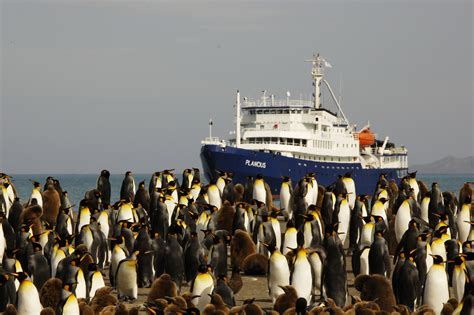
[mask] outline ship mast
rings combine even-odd
[[[241,108],[240,96],[240,92],[241,91],[237,90],[236,101],[236,147],[238,148],[240,147],[241,137],[241,128],[240,124],[241,120],[240,116]]]
[[[305,61],[312,62],[312,69],[311,73],[313,80],[313,85],[315,89],[313,97],[314,108],[318,109],[321,108],[321,83],[324,82],[328,89],[338,109],[342,116],[344,121],[349,125],[349,121],[343,112],[339,102],[327,80],[324,79],[324,67],[332,68],[331,64],[318,54],[316,55],[313,54],[313,58]]]
[[[324,66],[331,66],[318,54],[316,55],[313,54],[313,58],[305,61],[312,62],[312,69],[311,73],[313,80],[314,91],[313,96],[314,108],[318,109],[321,108],[321,85],[324,75]]]

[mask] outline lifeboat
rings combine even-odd
[[[365,147],[373,145],[375,142],[375,136],[370,129],[371,128],[364,128],[356,134],[358,134],[358,135],[360,147]]]

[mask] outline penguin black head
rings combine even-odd
[[[288,221],[286,225],[286,229],[288,230],[289,228],[293,228],[295,227],[295,223],[293,218],[289,220]]]
[[[385,204],[388,200],[385,198],[383,197],[378,200],[383,204]]]
[[[298,315],[302,315],[306,313],[307,302],[308,301],[304,298],[301,297],[297,299],[295,306],[296,314]]]
[[[110,172],[109,171],[104,169],[104,170],[101,171],[101,176],[105,177],[105,178],[109,179],[110,175]]]
[[[444,263],[443,258],[439,255],[434,255],[430,254],[433,258],[433,263],[436,264],[440,264]]]
[[[416,178],[417,171],[413,171],[415,172],[408,173],[409,177],[412,178]]]
[[[348,178],[352,178],[352,173],[350,172],[346,172],[344,175],[344,177]]]
[[[261,174],[257,174],[256,179],[263,179],[263,175]]]
[[[21,272],[17,272],[19,273],[14,274],[15,276],[19,281],[20,282],[24,281],[24,280],[29,278],[29,277],[28,273],[27,273],[23,271]]]
[[[430,233],[420,233],[417,238],[417,240],[422,241],[427,241],[428,237],[432,234]]]
[[[42,247],[40,243],[34,242],[32,242],[33,250],[35,252],[40,252],[42,251]]]
[[[31,180],[33,184],[34,188],[40,188],[40,186],[41,186],[39,182]]]
[[[198,272],[201,273],[207,273],[209,270],[209,265],[203,264],[201,264],[198,268]]]
[[[130,171],[126,171],[125,176],[126,177],[133,175],[134,174]]]
[[[188,315],[200,315],[200,311],[199,309],[195,307],[190,307],[192,308],[188,308],[185,310],[185,314]]]

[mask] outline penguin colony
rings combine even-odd
[[[402,179],[399,185],[381,175],[372,196],[356,194],[357,186],[349,173],[327,187],[319,186],[315,174],[308,174],[294,185],[288,177],[282,178],[279,208],[274,205],[269,187],[261,175],[249,177],[245,184],[233,184],[231,173],[222,171],[217,181],[202,185],[198,169],[185,169],[180,184],[171,169],[153,173],[147,188],[143,180],[136,187],[132,172],[125,173],[118,202],[111,203],[110,173],[105,169],[101,172],[95,189],[86,192],[75,214],[66,192],[56,178],[48,177],[44,186],[33,180],[30,199],[23,203],[18,198],[12,179],[6,174],[0,174],[0,312],[7,314],[155,314],[264,314],[262,309],[252,298],[237,306],[234,297],[243,287],[241,274],[266,276],[269,296],[273,305],[272,314],[474,314],[474,227],[472,190],[467,182],[457,195],[442,191],[437,183],[432,184],[431,190],[412,173]],[[354,285],[361,296],[351,296],[348,292],[346,257],[350,257],[355,278]],[[123,302],[136,300],[139,286],[150,288],[147,300],[143,305],[127,308]],[[110,284],[104,279],[107,270]]]

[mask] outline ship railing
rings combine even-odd
[[[280,107],[290,106],[293,107],[309,107],[313,106],[313,102],[309,100],[287,100],[281,99],[275,100],[267,99],[266,101],[260,100],[247,100],[242,103],[242,107],[273,107],[271,106]]]
[[[218,137],[206,137],[201,143],[205,145],[221,145],[225,146],[225,140],[222,140]]]

